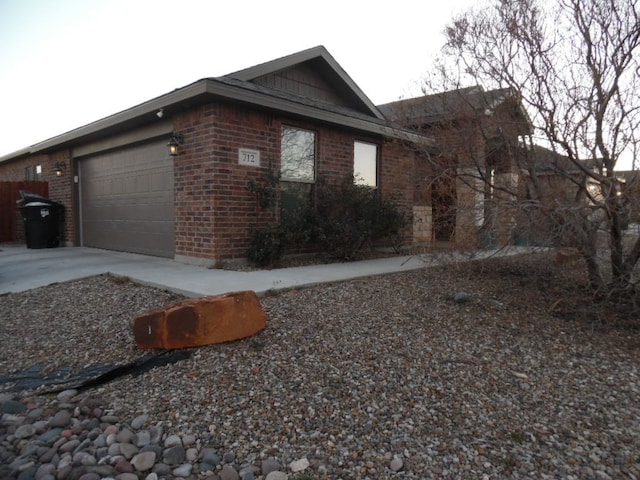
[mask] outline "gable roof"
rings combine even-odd
[[[480,86],[474,86],[397,101],[377,106],[387,119],[409,126],[422,126],[464,118],[493,115],[499,107],[512,101],[514,108],[511,114],[523,124],[530,125],[530,121],[521,103],[518,93],[510,88],[497,89],[486,91]]]
[[[157,111],[163,111],[165,121],[173,115],[196,106],[217,101],[230,101],[289,114],[372,134],[412,141],[416,143],[429,145],[433,143],[431,139],[391,124],[323,47],[320,46],[223,76],[214,78],[205,78],[125,110],[7,155],[0,157],[0,163],[14,160],[31,154],[48,152],[63,148],[69,148],[149,125],[158,125]],[[329,98],[322,88],[315,90],[316,95],[305,95],[310,91],[297,92],[291,89],[297,81],[310,79],[314,72],[319,73],[320,84],[337,93],[337,97]],[[273,81],[278,74],[283,82],[277,84]],[[287,81],[289,73],[297,76],[291,81]],[[336,99],[342,100],[337,103],[331,102]]]
[[[580,159],[573,161],[566,155],[547,147],[535,144],[526,149],[521,146],[523,150],[523,158],[527,159],[525,166],[535,170],[536,174],[541,175],[549,174],[553,175],[557,175],[558,173],[571,175],[582,174],[589,172],[595,173],[598,161],[592,158]]]
[[[312,48],[225,75],[224,77],[267,87],[294,95],[309,96],[317,101],[332,101],[329,103],[339,103],[343,106],[380,119],[384,119],[383,115],[346,72],[329,53],[324,46],[317,46]],[[301,84],[305,87],[301,89],[296,87]]]

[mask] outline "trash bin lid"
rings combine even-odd
[[[63,204],[56,202],[38,194],[37,194],[23,190],[18,191],[23,199],[17,201],[18,207],[22,208],[26,206],[47,206],[55,209],[64,210],[65,208]]]
[[[42,200],[47,201],[45,200],[49,200],[47,198],[41,195],[31,192],[24,190],[19,190],[19,193],[23,201],[26,202]]]

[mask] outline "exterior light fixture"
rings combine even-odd
[[[61,177],[66,169],[66,163],[64,162],[58,162],[55,164],[54,171],[56,177]]]
[[[180,154],[179,147],[184,144],[184,138],[182,134],[176,133],[178,134],[173,134],[170,140],[167,145],[169,149],[169,156],[176,156]]]

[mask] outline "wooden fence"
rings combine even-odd
[[[48,183],[43,181],[18,181],[14,182],[0,182],[0,242],[15,242],[24,240],[24,229],[22,225],[22,219],[17,203],[21,198],[20,191],[23,190],[43,196],[48,198]]]

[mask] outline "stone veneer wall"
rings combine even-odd
[[[432,206],[413,206],[413,244],[426,244],[432,242]]]

